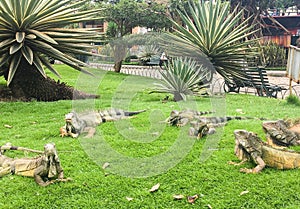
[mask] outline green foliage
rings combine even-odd
[[[186,139],[188,143],[193,143],[193,147],[183,160],[167,171],[160,175],[144,178],[130,178],[111,173],[107,175],[105,170],[90,159],[82,146],[81,142],[92,142],[96,139],[76,139],[59,137],[59,129],[64,123],[64,115],[72,109],[74,101],[59,101],[55,102],[0,102],[0,113],[1,117],[0,130],[1,134],[0,145],[10,142],[14,145],[40,150],[49,142],[55,142],[65,176],[74,179],[70,182],[54,184],[46,188],[40,187],[31,178],[9,175],[1,178],[0,203],[1,208],[95,208],[109,208],[113,209],[128,208],[171,208],[175,209],[208,208],[208,204],[213,208],[300,208],[298,191],[300,190],[299,182],[300,174],[299,169],[282,171],[266,167],[261,174],[255,175],[240,173],[239,169],[244,167],[253,168],[254,164],[250,162],[240,166],[228,165],[228,161],[239,162],[234,153],[234,141],[233,130],[240,129],[257,132],[259,136],[266,139],[261,126],[262,120],[231,121],[224,129],[218,148],[208,160],[201,163],[199,159],[207,139],[195,140],[191,138]],[[135,93],[130,105],[131,110],[142,109],[147,109],[147,111],[130,120],[134,127],[140,130],[147,130],[151,128],[150,119],[153,111],[160,110],[165,118],[170,114],[171,110],[180,108],[181,103],[171,102],[161,103],[161,94],[148,94],[147,89],[155,80],[138,76],[133,76],[133,82],[128,83],[128,88],[117,88],[131,76],[116,73],[90,69],[101,81],[101,85],[96,91],[101,94],[101,98],[91,101],[95,103],[95,108],[101,109],[112,106],[112,98],[116,96],[116,91],[121,91],[119,102],[128,94]],[[180,128],[166,126],[162,134],[149,143],[139,143],[125,137],[119,133],[114,123],[106,123],[97,127],[97,134],[101,134],[109,145],[121,153],[134,158],[157,155],[172,146],[179,135]],[[242,109],[246,116],[257,116],[270,119],[287,118],[297,118],[299,114],[299,107],[287,105],[285,101],[248,95],[226,95],[226,104],[222,104],[226,109],[227,115],[240,115],[235,109]],[[64,82],[75,85],[78,79],[79,73],[64,65],[54,65],[55,69],[62,75]],[[211,110],[211,100],[207,98],[195,98],[199,110]],[[193,205],[187,202],[186,197],[196,194],[202,195]],[[150,193],[149,189],[159,182],[161,186],[157,192]],[[173,200],[174,194],[181,194],[185,196],[183,200]],[[11,155],[13,151],[5,153],[10,156],[24,157],[23,153]],[[12,128],[5,128],[5,124],[12,125]],[[88,101],[79,101],[85,105]],[[134,198],[130,202],[126,197]],[[158,166],[153,163],[152,167]]]
[[[159,55],[160,51],[159,48],[155,45],[143,45],[145,46],[141,46],[141,51],[138,56],[139,56],[140,59],[142,63],[149,62],[151,57],[156,55],[157,56],[161,56]]]
[[[174,25],[175,33],[167,34],[164,41],[166,42],[165,47],[169,55],[178,56],[183,56],[192,57],[200,62],[212,72],[215,70],[225,78],[228,78],[228,73],[235,77],[244,78],[245,76],[241,69],[243,68],[243,64],[246,57],[251,57],[255,54],[252,48],[247,47],[256,40],[246,39],[249,35],[256,32],[252,30],[253,25],[249,27],[246,20],[243,21],[243,10],[230,12],[230,6],[229,2],[222,2],[219,0],[216,3],[204,1],[190,2],[188,12],[185,8],[183,11],[177,10],[183,24],[179,24],[175,20],[171,20]]]
[[[234,5],[241,4],[241,6],[246,7],[244,8],[259,8],[260,11],[265,11],[270,8],[276,8],[281,9],[290,7],[295,5],[300,1],[296,0],[278,0],[274,1],[264,0],[256,0],[246,1],[234,0],[229,1]],[[254,9],[256,10],[258,9]]]
[[[117,37],[118,32],[117,25],[117,24],[113,22],[109,22],[108,25],[106,32],[106,35],[109,37]]]
[[[111,34],[113,38],[117,38],[131,33],[133,28],[137,26],[146,27],[151,28],[157,31],[161,29],[170,27],[170,23],[166,17],[165,12],[166,8],[162,5],[160,5],[154,2],[150,5],[144,2],[139,3],[135,0],[121,0],[115,4],[108,4],[104,12],[105,19],[110,22],[114,22],[117,25],[115,33]]]
[[[257,65],[265,66],[270,67],[274,67],[285,66],[287,58],[286,57],[286,50],[282,47],[275,43],[271,41],[264,43],[262,43],[258,42],[258,46],[259,56],[255,59],[254,63]]]
[[[131,59],[138,59],[138,56],[136,55],[130,55],[126,57],[124,61],[128,63],[128,61],[129,63]]]
[[[43,65],[55,74],[59,76],[46,57],[51,57],[64,63],[78,70],[83,70],[80,66],[85,64],[71,55],[93,55],[86,50],[91,49],[91,44],[99,35],[97,32],[89,29],[69,29],[65,26],[93,19],[100,10],[77,11],[82,8],[87,1],[73,2],[70,0],[43,0],[39,1],[33,0],[2,0],[0,3],[0,20],[1,24],[0,31],[0,67],[4,68],[6,72],[8,68],[7,84],[9,85],[19,67],[21,60],[26,60],[30,65],[34,65],[41,74],[45,76]]]
[[[287,103],[290,104],[298,106],[300,106],[300,100],[298,96],[294,95],[289,95],[286,99]]]
[[[205,71],[203,66],[199,66],[196,62],[190,59],[186,58],[173,58],[170,62],[165,68],[167,69],[159,71],[162,77],[162,81],[159,83],[155,83],[157,88],[154,92],[166,93],[170,93],[174,95],[174,101],[186,100],[188,95],[196,95],[200,93],[202,88],[201,84],[205,78]]]

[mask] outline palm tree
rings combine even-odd
[[[241,69],[243,69],[246,58],[254,56],[256,53],[249,46],[254,44],[258,40],[248,39],[249,35],[255,32],[247,23],[247,20],[243,20],[243,10],[234,9],[232,13],[230,10],[230,2],[212,1],[199,1],[196,2],[190,0],[188,8],[177,9],[177,12],[180,17],[182,24],[178,24],[175,20],[171,20],[173,24],[175,32],[165,34],[162,44],[164,45],[169,55],[177,57],[186,56],[191,58],[197,61],[207,68],[211,74],[216,71],[226,79],[230,79],[228,75],[241,79],[245,78],[245,75]]]
[[[92,55],[90,51],[92,42],[99,38],[99,33],[91,29],[72,29],[67,26],[94,19],[99,10],[79,11],[88,0],[76,2],[72,0],[0,0],[0,75],[5,77],[8,86],[16,97],[34,98],[38,100],[49,101],[73,98],[73,89],[62,83],[56,82],[46,76],[44,69],[44,65],[53,73],[59,77],[58,72],[51,66],[49,58],[61,61],[77,70],[87,72],[82,67],[87,65],[76,58],[80,55]],[[88,96],[80,93],[79,91],[75,91],[77,97]]]

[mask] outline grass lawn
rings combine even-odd
[[[264,138],[260,120],[232,121],[215,135],[205,139],[198,140],[188,137],[186,130],[167,126],[160,122],[168,117],[172,109],[179,109],[187,104],[171,102],[162,103],[163,94],[148,94],[154,79],[93,70],[95,78],[80,74],[63,65],[56,65],[56,69],[62,74],[62,81],[88,92],[101,94],[101,98],[93,100],[46,102],[0,102],[0,145],[10,141],[13,145],[42,150],[44,144],[53,141],[56,145],[65,176],[74,179],[70,182],[54,184],[44,188],[37,185],[32,178],[8,175],[0,179],[1,188],[0,193],[0,208],[138,208],[296,208],[300,208],[300,184],[296,183],[300,177],[299,169],[282,171],[270,168],[264,169],[262,173],[255,175],[239,173],[239,168],[244,167],[252,168],[255,164],[249,163],[236,167],[228,164],[228,160],[239,162],[234,154],[234,141],[233,130],[238,129],[245,129],[256,132]],[[203,111],[211,110],[213,105],[226,109],[227,115],[261,117],[273,119],[299,117],[300,107],[289,104],[285,101],[248,95],[227,95],[225,100],[216,103],[209,98],[197,98],[190,105]],[[147,111],[138,115],[134,118],[116,123],[104,123],[97,128],[97,132],[94,138],[88,139],[81,137],[77,139],[59,137],[59,129],[64,123],[64,115],[72,109],[78,110],[85,109],[103,109],[111,106],[133,110],[147,109]],[[209,144],[209,140],[215,140],[218,145],[205,162],[201,161],[201,155]],[[192,204],[188,203],[186,199],[178,200],[173,199],[174,194],[181,194],[186,197],[197,194],[201,197]],[[148,189],[160,182],[159,190],[152,193]],[[9,156],[23,157],[23,153],[7,152]],[[102,165],[107,162],[111,165],[103,170]],[[241,109],[245,114],[238,113],[237,109]],[[8,124],[13,128],[6,128]]]

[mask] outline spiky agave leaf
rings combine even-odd
[[[204,87],[200,85],[205,78],[205,74],[206,70],[203,70],[203,66],[200,65],[195,61],[189,58],[184,58],[178,57],[170,61],[170,63],[166,66],[166,70],[159,71],[162,77],[161,83],[155,83],[156,89],[152,92],[166,93],[170,93],[176,96],[176,95],[180,97],[185,100],[187,95],[195,95],[200,94]]]
[[[88,0],[76,2],[69,0],[0,0],[0,67],[8,63],[9,69],[7,83],[9,85],[18,69],[20,63],[20,59],[25,59],[30,65],[34,65],[39,72],[45,76],[45,74],[42,66],[45,65],[50,71],[59,76],[58,72],[53,68],[45,57],[51,57],[64,63],[80,71],[88,72],[84,70],[81,66],[86,66],[86,64],[69,55],[94,55],[90,52],[91,43],[95,42],[101,36],[95,29],[69,29],[65,27],[72,24],[95,19],[101,9],[96,9],[88,11],[80,11],[80,9]]]
[[[199,1],[196,3],[190,1],[188,11],[177,11],[182,20],[183,24],[179,24],[173,20],[171,20],[173,23],[175,32],[167,34],[166,33],[163,41],[167,43],[168,54],[172,56],[185,56],[192,57],[201,63],[211,71],[215,70],[219,73],[226,79],[228,78],[228,74],[238,78],[245,78],[245,75],[241,69],[244,67],[246,57],[250,57],[255,55],[254,48],[250,49],[249,46],[257,40],[247,38],[254,33],[253,27],[249,27],[246,20],[243,21],[243,11],[238,11],[236,7],[233,12],[230,12],[230,2],[212,1]]]

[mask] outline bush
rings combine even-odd
[[[300,106],[300,98],[299,100],[298,96],[294,95],[289,95],[286,99],[286,100],[288,104],[292,104],[298,106]]]
[[[124,61],[126,62],[130,62],[132,58],[133,59],[138,59],[137,55],[129,55],[131,56],[127,56]]]

